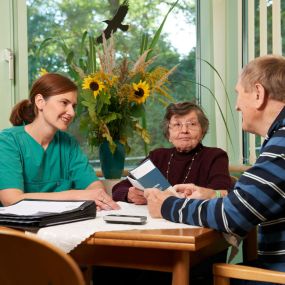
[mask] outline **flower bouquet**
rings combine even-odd
[[[161,66],[151,67],[156,57],[147,60],[148,49],[133,63],[126,58],[121,58],[117,63],[113,36],[107,42],[103,35],[103,42],[102,51],[97,50],[100,66],[97,71],[90,74],[84,75],[82,86],[83,90],[81,104],[87,108],[80,116],[81,127],[87,131],[88,137],[88,141],[91,146],[98,146],[105,140],[109,141],[110,150],[114,153],[116,146],[115,141],[119,141],[124,145],[127,152],[131,149],[127,139],[132,137],[134,133],[138,134],[145,143],[149,143],[150,139],[148,132],[140,123],[145,113],[145,102],[149,99],[153,99],[165,104],[171,99],[167,85],[168,77],[175,69],[175,67],[169,70]]]

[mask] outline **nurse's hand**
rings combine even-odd
[[[104,210],[115,210],[120,209],[120,207],[112,198],[106,191],[102,182],[100,181],[96,181],[92,183],[85,189],[86,195],[90,195],[89,199],[94,200],[97,206],[97,211]]]
[[[92,191],[93,197],[94,195],[93,199],[95,202],[97,206],[97,209],[98,211],[103,210],[115,210],[120,209],[120,206],[112,199],[110,195],[108,195],[104,189],[97,189],[95,190],[84,190],[87,191]]]

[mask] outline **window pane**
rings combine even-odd
[[[106,27],[104,20],[112,18],[118,7],[120,1],[82,0],[69,1],[65,0],[27,0],[28,11],[29,79],[30,84],[38,77],[40,68],[44,68],[49,72],[69,72],[62,49],[63,43],[75,50],[80,50],[80,43],[83,32],[86,30],[98,37]],[[195,15],[195,0],[180,0],[178,4],[170,14],[166,22],[155,51],[158,56],[154,64],[163,66],[169,69],[178,64],[177,70],[170,78],[169,90],[175,101],[190,100],[195,100],[195,56],[196,38]],[[116,44],[117,56],[127,55],[132,60],[137,59],[140,51],[141,35],[146,32],[152,38],[159,27],[170,6],[162,1],[147,0],[149,1],[130,1],[129,10],[124,20],[124,24],[130,24],[128,32],[117,31],[114,36]],[[146,104],[146,125],[151,137],[151,143],[145,148],[142,139],[136,136],[130,142],[132,149],[130,156],[143,157],[148,150],[169,145],[162,133],[161,124],[166,107],[154,100],[149,99]],[[76,120],[70,131],[75,134],[91,158],[98,158],[97,149],[90,150],[86,141],[86,135],[79,131],[78,119]],[[49,38],[54,38],[45,45],[44,40]]]

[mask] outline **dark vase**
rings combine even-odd
[[[115,152],[112,154],[111,150],[110,150],[108,141],[104,141],[99,147],[99,155],[101,167],[103,174],[106,179],[117,179],[121,178],[124,169],[125,155],[125,150],[124,145],[117,141],[115,141],[116,147]]]

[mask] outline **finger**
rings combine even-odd
[[[137,200],[136,198],[134,203],[138,205],[143,205],[147,204],[147,200],[143,197],[138,197]]]
[[[97,200],[96,203],[101,209],[106,210],[113,210],[120,209],[120,206],[118,204],[108,197],[109,198],[104,198],[104,196],[101,200]]]
[[[165,191],[163,192],[168,193],[173,196],[179,196],[179,193],[175,191],[174,187],[170,187]]]
[[[116,202],[109,198],[110,199],[103,199],[105,200],[101,202],[106,205],[111,209],[115,209],[113,210],[120,209],[120,207]]]
[[[143,191],[144,195],[144,196],[147,200],[150,195],[155,195],[157,193],[161,192],[161,191],[155,188],[148,188]]]

